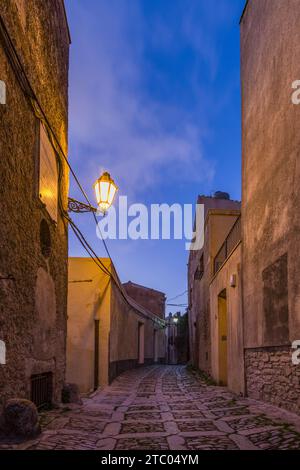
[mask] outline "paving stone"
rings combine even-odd
[[[119,439],[116,446],[116,450],[146,450],[144,449],[151,450],[169,450],[168,442],[166,438],[150,438],[144,437],[146,438],[136,438],[130,439],[126,438],[122,439]]]
[[[187,438],[185,439],[188,450],[238,450],[239,448],[232,440],[225,436],[218,436],[214,437],[210,436],[202,436],[200,437]]]
[[[122,434],[137,433],[150,433],[161,432],[165,432],[164,424],[160,423],[153,423],[149,422],[149,423],[138,422],[136,423],[126,423],[122,424],[120,433]]]
[[[218,430],[212,421],[206,421],[202,420],[204,421],[182,421],[184,422],[178,421],[177,424],[178,428],[180,432],[197,432],[214,431],[218,431]]]
[[[141,413],[134,412],[130,413],[125,413],[125,420],[137,420],[135,421],[145,420],[149,421],[150,420],[160,420],[161,418],[161,414],[157,412],[145,412]]]
[[[281,428],[282,429],[276,429],[264,431],[247,436],[248,439],[256,446],[260,449],[265,450],[300,450],[300,434]]]
[[[194,410],[196,411],[173,411],[172,414],[175,420],[179,420],[196,419],[205,418],[205,415],[201,412],[198,410]]]
[[[112,385],[96,392],[83,399],[83,404],[54,410],[41,414],[39,422],[42,428],[42,434],[33,440],[24,442],[10,442],[0,437],[0,449],[79,450],[172,450],[212,450],[295,449],[300,450],[300,434],[294,431],[300,428],[300,418],[294,415],[289,419],[276,408],[266,404],[238,397],[224,388],[208,385],[191,375],[184,366],[150,366],[126,372],[118,377]]]

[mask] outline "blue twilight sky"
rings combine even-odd
[[[210,195],[216,190],[228,191],[233,199],[240,199],[241,146],[240,129],[240,90],[239,19],[246,0],[65,0],[72,40],[70,66],[69,160],[90,197],[94,201],[92,185],[104,169],[110,171],[120,189],[119,194],[128,196],[129,202],[150,203],[195,203],[198,194]],[[186,266],[188,253],[185,249],[184,241],[109,241],[108,246],[122,282],[130,280],[163,291],[170,298],[186,290]],[[102,243],[96,236],[95,225],[89,213],[73,218],[100,256],[105,256]],[[85,256],[85,251],[70,233],[70,256]],[[72,181],[69,195],[83,199]],[[186,296],[175,301],[185,304]]]

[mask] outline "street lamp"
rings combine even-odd
[[[173,317],[173,321],[176,325],[177,324],[179,319],[177,318],[179,317],[175,316]]]
[[[118,188],[108,172],[104,172],[100,178],[98,178],[94,185],[95,193],[98,207],[102,213],[106,212],[112,204]],[[88,212],[93,212],[95,213],[99,210],[89,204],[84,203],[72,198],[68,198],[68,211],[71,212],[81,213]]]
[[[94,184],[96,196],[97,203],[99,208],[101,212],[105,213],[109,208],[112,204],[118,188],[108,172],[105,172]]]

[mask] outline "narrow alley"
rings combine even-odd
[[[64,449],[91,450],[195,450],[300,449],[300,418],[287,412],[253,400],[238,397],[224,388],[207,385],[204,380],[193,374],[183,366],[150,366],[126,372],[120,376],[108,387],[83,400],[83,405],[69,405],[57,410],[52,410],[41,415],[42,434],[35,440],[20,444],[5,444],[0,447],[33,450],[60,450]]]

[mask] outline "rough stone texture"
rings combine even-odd
[[[240,398],[224,388],[209,386],[195,375],[191,375],[184,367],[174,366],[152,366],[128,371],[117,378],[112,385],[84,400],[84,404],[70,409],[55,410],[41,414],[42,435],[21,445],[0,442],[0,449],[60,450],[60,449],[76,450],[80,449],[93,450],[98,449],[115,450],[215,450],[294,449],[300,450],[300,418],[270,405]],[[139,392],[149,388],[156,390],[151,398],[137,396]]]
[[[197,203],[204,205],[205,224],[204,233],[204,247],[199,251],[190,251],[188,266],[189,320],[190,356],[194,365],[210,375],[211,373],[211,320],[209,287],[213,274],[213,261],[235,221],[240,214],[240,202],[223,199],[218,199],[211,197],[199,196]]]
[[[300,173],[299,157],[300,137],[297,124],[300,119],[300,107],[292,103],[292,83],[299,78],[300,45],[299,38],[300,4],[298,0],[249,0],[241,22],[241,41],[242,117],[243,198],[242,202],[243,246],[242,259],[243,277],[244,340],[247,351],[247,377],[249,394],[295,410],[300,411],[300,404],[295,392],[299,389],[292,379],[294,373],[298,378],[298,371],[292,372],[291,358],[287,358],[287,349],[292,341],[300,339],[300,282],[300,265],[299,261],[300,243],[300,189],[299,185]],[[281,353],[258,352],[256,357],[255,349],[262,349],[268,347],[279,347]]]
[[[39,198],[38,189],[39,143],[39,124],[9,62],[0,39],[0,77],[6,84],[8,104],[0,106],[0,172],[1,176],[0,197],[1,208],[0,243],[0,338],[6,342],[7,364],[0,366],[0,402],[12,397],[31,398],[30,379],[32,374],[52,372],[54,379],[53,400],[60,401],[65,368],[66,305],[67,279],[67,233],[62,218],[58,217],[57,225],[53,223]],[[1,0],[0,14],[15,46],[33,88],[65,152],[67,152],[68,62],[69,38],[62,0]],[[43,219],[49,224],[53,250],[48,258],[43,257],[40,242],[40,224]],[[68,172],[64,164],[64,173],[60,188],[63,204],[67,206]],[[44,295],[47,302],[43,304],[42,299]],[[48,319],[49,307],[52,311]]]
[[[76,403],[80,404],[81,400],[78,386],[77,384],[73,384],[67,383],[69,384],[65,384],[62,390],[62,402],[65,403]]]
[[[300,408],[300,367],[292,364],[292,353],[290,349],[273,350],[263,349],[258,351],[246,350],[245,354],[247,381],[247,390],[250,397],[266,401],[278,406],[281,406],[293,412],[299,412]]]
[[[31,401],[23,399],[9,399],[6,403],[3,409],[3,431],[5,435],[16,437],[27,437],[27,438],[36,436],[40,431],[40,427],[38,423],[38,412],[36,407]]]

